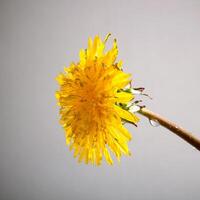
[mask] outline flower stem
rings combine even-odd
[[[192,133],[186,130],[179,126],[167,119],[151,111],[144,107],[137,112],[146,117],[150,120],[152,120],[156,121],[161,125],[174,133],[190,144],[194,147],[200,151],[200,139],[192,134]]]

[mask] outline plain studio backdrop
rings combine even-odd
[[[200,104],[200,91],[200,0],[186,0],[145,0],[131,1],[125,0],[100,1],[86,0],[80,1],[73,0],[57,1],[46,0],[30,1],[0,0],[0,117],[0,200],[101,200],[105,199],[122,200],[169,200],[200,200],[200,153],[178,137],[162,127],[152,127],[143,116],[137,128],[131,125],[127,125],[134,139],[128,144],[132,153],[132,157],[123,157],[120,164],[115,161],[114,166],[109,166],[105,163],[99,167],[77,163],[65,143],[64,132],[58,122],[58,109],[54,95],[58,87],[55,78],[60,71],[72,61],[78,61],[78,49],[87,47],[87,40],[89,36],[93,37],[98,33],[103,39],[109,31],[113,35],[108,43],[109,47],[113,38],[117,37],[119,49],[119,59],[124,60],[124,71],[132,73],[135,87],[146,87],[146,92],[152,96],[153,100],[144,97],[144,103],[151,109],[167,117],[193,132],[200,137]]]

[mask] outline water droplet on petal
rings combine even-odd
[[[154,127],[158,127],[160,125],[158,121],[154,119],[149,119],[150,124]]]

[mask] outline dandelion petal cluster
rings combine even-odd
[[[112,155],[115,155],[119,162],[122,155],[131,155],[127,143],[131,140],[131,135],[124,126],[124,122],[128,122],[136,124],[139,120],[137,116],[122,107],[121,105],[127,104],[135,98],[132,93],[125,92],[124,88],[131,82],[131,76],[122,71],[122,61],[116,62],[118,51],[116,39],[114,40],[112,48],[106,52],[105,47],[106,41],[108,37],[103,41],[97,35],[93,40],[89,37],[87,50],[81,49],[79,55],[81,60],[77,63],[73,63],[68,67],[64,67],[64,72],[59,74],[56,78],[59,84],[59,90],[55,93],[60,107],[60,122],[65,131],[66,141],[70,148],[74,152],[74,156],[77,157],[79,162],[91,163],[93,164],[100,165],[104,156],[108,164],[113,164]]]

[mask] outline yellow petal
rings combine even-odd
[[[55,95],[56,99],[60,99],[60,95],[59,91],[56,91]]]
[[[134,97],[134,95],[133,94],[121,91],[122,92],[117,92],[115,96],[116,98],[117,96],[117,98],[116,102],[125,103],[127,103],[131,101]]]
[[[113,43],[113,45],[112,49],[108,51],[104,58],[104,64],[107,66],[111,66],[115,61],[117,57],[118,53],[117,43],[116,38]]]
[[[113,163],[113,161],[108,150],[106,149],[108,148],[104,148],[104,155],[108,164],[112,165]]]
[[[80,65],[85,65],[86,61],[86,53],[84,49],[81,49],[79,53],[80,63]]]
[[[121,71],[117,70],[117,75],[115,77],[114,76],[112,80],[113,84],[114,85],[120,88],[123,88],[129,84],[131,80],[130,81],[131,74],[127,74]]]
[[[132,138],[132,136],[129,132],[124,126],[121,126],[117,128],[120,130],[121,134],[122,134],[129,140],[133,139]]]
[[[65,77],[61,72],[56,78],[57,82],[61,85],[63,85],[65,81]]]
[[[115,109],[120,117],[125,120],[126,120],[135,124],[136,123],[140,120],[139,119],[136,115],[129,112],[123,109],[116,105],[115,104]]]

